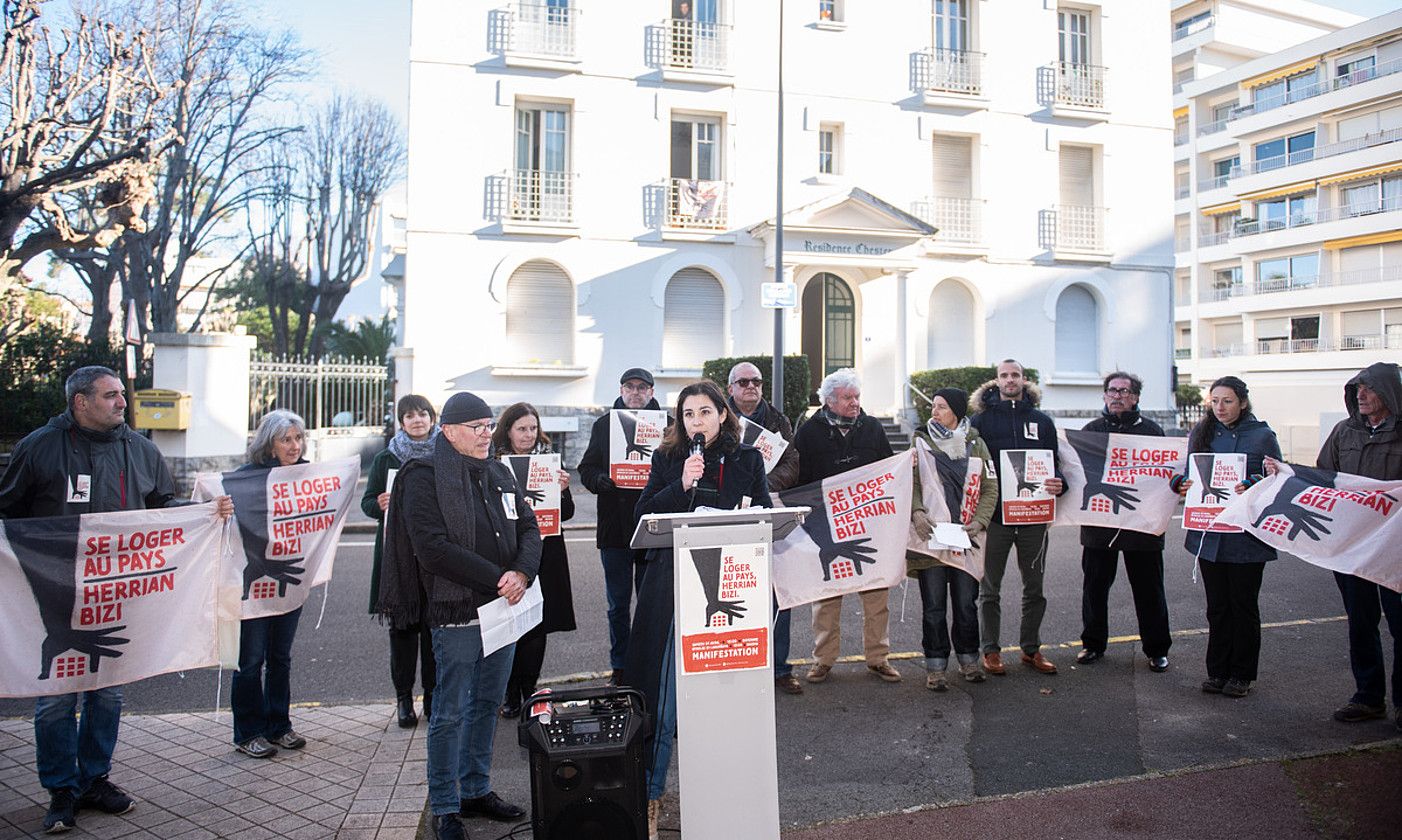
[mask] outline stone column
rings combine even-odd
[[[256,343],[256,338],[240,333],[152,333],[147,338],[154,348],[153,386],[191,393],[191,423],[185,431],[152,431],[152,439],[166,458],[182,495],[188,495],[197,472],[226,470],[243,463],[249,432],[249,384],[251,355]]]

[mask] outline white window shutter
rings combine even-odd
[[[1380,311],[1376,309],[1341,313],[1341,335],[1346,336],[1364,336],[1375,335],[1381,326]]]
[[[525,262],[513,272],[507,283],[506,344],[509,364],[573,365],[574,319],[574,289],[568,276],[557,265],[541,260]]]
[[[669,280],[665,291],[662,366],[666,368],[700,369],[704,362],[724,355],[725,318],[725,297],[723,288],[718,280],[704,269],[692,267],[680,270]]]
[[[1060,160],[1060,203],[1064,205],[1083,206],[1095,206],[1095,199],[1093,167],[1093,148],[1077,146],[1061,146],[1059,150]]]
[[[933,150],[933,194],[938,197],[957,198],[972,198],[972,143],[969,137],[945,135],[934,135],[932,144]]]
[[[1055,347],[1055,370],[1061,373],[1099,373],[1098,352],[1098,309],[1096,301],[1091,292],[1078,284],[1067,287],[1061,294],[1056,306]]]

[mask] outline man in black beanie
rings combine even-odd
[[[397,620],[420,620],[430,626],[439,678],[428,732],[427,771],[435,834],[439,840],[466,840],[460,814],[513,822],[525,817],[525,811],[492,793],[489,780],[497,708],[502,701],[515,650],[511,644],[484,656],[478,607],[500,597],[517,604],[537,573],[542,544],[534,513],[520,498],[512,470],[490,456],[493,423],[489,406],[474,394],[463,392],[450,396],[440,416],[441,430],[431,459],[413,459],[402,468],[393,488],[386,528],[380,595],[380,611]]]

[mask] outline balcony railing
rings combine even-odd
[[[971,244],[980,242],[982,238],[982,219],[983,201],[969,198],[939,197],[928,197],[912,202],[912,214],[937,228],[935,241]]]
[[[1210,15],[1196,20],[1187,21],[1175,26],[1172,33],[1172,40],[1175,41],[1181,40],[1199,32],[1203,31],[1215,25],[1215,16]]]
[[[1402,140],[1402,127],[1369,134],[1356,138],[1255,161],[1249,166],[1249,174],[1255,174],[1300,164],[1313,160],[1335,156]],[[1247,167],[1237,166],[1232,169],[1230,178],[1240,177],[1248,172]]]
[[[1174,132],[1173,141],[1175,147],[1185,145],[1189,142],[1189,135],[1185,127],[1184,130],[1180,132]]]
[[[1265,355],[1361,350],[1402,349],[1402,336],[1392,335],[1369,334],[1365,335],[1344,336],[1335,341],[1324,339],[1300,339],[1274,338],[1258,339],[1253,345],[1233,344],[1211,348],[1206,351],[1207,355],[1217,358],[1245,355],[1249,352]]]
[[[1299,339],[1282,338],[1275,338],[1257,339],[1256,344],[1257,353],[1265,355],[1273,354],[1311,353],[1331,349],[1327,342],[1319,338]]]
[[[1103,252],[1105,248],[1105,221],[1106,209],[1102,207],[1077,205],[1058,205],[1053,208],[1056,227],[1055,243],[1058,249],[1081,251]]]
[[[1283,278],[1272,278],[1251,282],[1245,281],[1211,289],[1204,294],[1204,300],[1217,301],[1258,294],[1273,294],[1307,289],[1343,287],[1385,282],[1402,281],[1402,265],[1320,275],[1306,275]]]
[[[505,217],[513,221],[545,222],[561,224],[573,223],[573,211],[574,173],[534,170],[509,170],[505,179],[508,190]]]
[[[1186,184],[1179,184],[1175,186],[1175,199],[1183,199],[1189,197],[1191,190],[1190,186]]]
[[[666,227],[687,230],[723,230],[727,227],[728,204],[728,183],[720,181],[678,179],[674,178],[667,181],[667,204]]]
[[[941,49],[931,49],[917,53],[917,85],[920,90],[976,96],[982,94],[982,74],[984,57],[983,53]]]
[[[1228,121],[1227,117],[1198,126],[1197,136],[1201,137],[1217,133],[1224,130]]]
[[[1402,72],[1402,59],[1397,59],[1383,64],[1331,78],[1322,79],[1312,84],[1283,92],[1278,95],[1262,99],[1233,109],[1231,119],[1237,119],[1275,109],[1283,106],[1378,78]]]
[[[509,5],[509,31],[507,39],[507,49],[511,52],[555,58],[568,59],[575,57],[576,43],[576,23],[579,10],[571,6],[558,6],[532,0],[519,0]]]
[[[668,68],[709,73],[725,73],[729,71],[729,49],[731,25],[711,22],[699,22],[687,19],[668,19],[663,22],[663,63]]]
[[[1055,102],[1060,105],[1097,109],[1102,109],[1105,105],[1105,67],[1094,65],[1061,61],[1054,64],[1055,76]]]
[[[1228,241],[1231,235],[1231,231],[1200,231],[1198,238],[1198,247],[1209,247],[1219,245]]]
[[[1343,350],[1370,350],[1387,349],[1391,350],[1402,349],[1402,336],[1397,335],[1370,334],[1345,336],[1340,339],[1338,349]]]
[[[1198,185],[1198,191],[1202,192],[1223,187],[1229,182],[1230,175],[1221,175],[1200,181]]]
[[[1245,219],[1240,221],[1231,232],[1233,238],[1311,225],[1340,219],[1353,218],[1402,209],[1402,197],[1392,196],[1375,201],[1289,214],[1283,217],[1264,219]]]

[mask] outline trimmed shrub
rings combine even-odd
[[[808,404],[809,380],[810,375],[808,358],[803,355],[789,355],[784,357],[785,394],[782,411],[792,420],[802,413]],[[773,403],[772,386],[772,355],[715,358],[703,363],[702,376],[719,384],[723,392],[727,391],[729,371],[737,364],[747,362],[756,366],[764,380],[762,392],[765,399]]]
[[[1177,407],[1199,406],[1203,405],[1203,396],[1201,388],[1195,384],[1187,383],[1177,385],[1175,393]]]
[[[910,383],[917,389],[927,395],[933,396],[935,391],[942,388],[957,388],[968,392],[971,396],[976,389],[990,380],[996,378],[996,366],[967,366],[962,367],[935,369],[913,372],[910,377]],[[930,404],[918,394],[913,394],[913,401],[922,426],[930,419]],[[1039,377],[1036,368],[1024,367],[1024,376],[1032,382],[1037,382]]]

